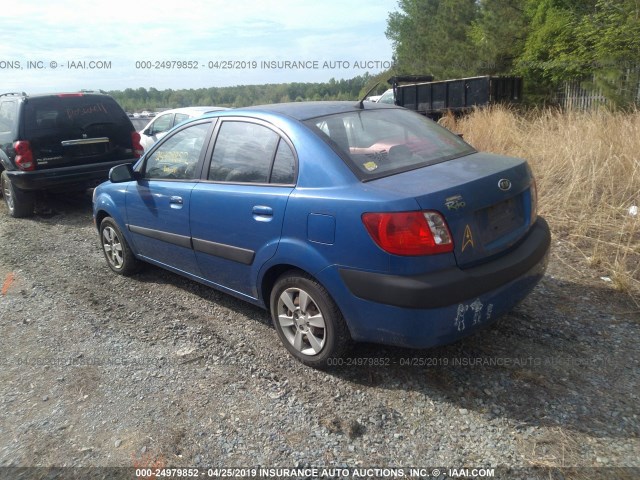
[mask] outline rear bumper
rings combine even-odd
[[[396,307],[419,309],[431,309],[449,306],[483,295],[511,282],[524,275],[546,259],[550,245],[550,232],[547,222],[539,217],[525,239],[517,248],[497,259],[476,267],[465,269],[454,268],[418,276],[401,276],[354,270],[340,269],[340,275],[349,291],[358,298]]]
[[[30,191],[47,190],[65,190],[71,187],[76,188],[88,188],[93,187],[108,179],[108,175],[111,168],[118,165],[126,163],[132,163],[136,161],[134,158],[107,162],[31,171],[25,171],[15,170],[6,172],[10,178],[14,186],[22,190]]]
[[[544,275],[549,257],[550,235],[547,223],[540,218],[523,241],[512,251],[500,258],[481,266],[464,270],[452,269],[426,275],[412,276],[398,276],[350,271],[334,265],[325,269],[318,279],[325,285],[331,286],[330,292],[341,310],[354,340],[413,348],[428,348],[454,342],[490,324],[510,311],[532,291]]]

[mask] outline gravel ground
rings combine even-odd
[[[102,256],[92,223],[90,197],[51,198],[52,211],[25,220],[10,219],[3,203],[0,207],[0,447],[0,467],[50,466],[341,467],[498,467],[503,478],[640,478],[639,359],[640,310],[631,300],[600,279],[600,272],[584,268],[567,244],[555,238],[548,274],[526,301],[491,327],[456,344],[421,352],[373,345],[356,345],[344,365],[328,372],[314,371],[294,361],[280,344],[267,312],[151,265],[130,279],[112,275]]]

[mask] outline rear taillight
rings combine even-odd
[[[21,170],[28,171],[35,170],[35,163],[33,159],[32,151],[30,145],[28,141],[16,141],[13,146],[16,154],[15,161],[16,166]]]
[[[429,255],[454,251],[452,238],[445,220],[440,213],[433,211],[413,211],[411,212],[368,213],[362,214],[362,220],[367,230],[377,245],[387,252],[392,254],[410,256]]]
[[[135,131],[131,131],[132,146],[135,158],[140,158],[138,157],[142,156],[144,150],[140,142],[141,138],[140,134]]]

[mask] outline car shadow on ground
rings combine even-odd
[[[473,411],[489,418],[508,417],[522,426],[563,427],[601,437],[639,437],[640,433],[638,418],[638,372],[639,354],[634,340],[640,332],[637,308],[628,302],[630,308],[619,311],[608,311],[607,299],[614,295],[621,296],[617,305],[625,305],[625,296],[612,290],[580,285],[548,278],[519,306],[492,326],[451,345],[420,351],[364,344],[355,346],[349,357],[350,364],[335,370],[334,374],[353,383],[387,389],[402,389],[433,400],[448,402],[463,411]],[[566,291],[581,292],[579,297],[567,295]],[[596,309],[587,300],[602,302]],[[371,365],[378,359],[378,365]]]
[[[147,284],[164,284],[179,288],[184,291],[197,296],[208,302],[213,302],[219,306],[223,307],[246,316],[251,319],[267,325],[272,325],[271,319],[269,313],[265,310],[240,299],[188,278],[151,264],[143,263],[139,272],[132,277],[133,280]]]
[[[75,191],[63,193],[39,192],[36,195],[33,215],[26,218],[32,220],[37,221],[54,219],[58,216],[60,221],[55,223],[68,223],[69,219],[78,216],[79,219],[85,219],[87,215],[92,216],[92,197],[93,189],[89,189],[82,191]],[[3,215],[8,215],[4,199],[0,196],[1,211]]]
[[[498,320],[495,324],[453,344],[426,350],[417,350],[371,344],[355,344],[342,363],[328,370],[328,374],[360,386],[404,391],[432,401],[448,402],[459,409],[478,413],[489,418],[508,417],[524,428],[528,426],[563,427],[601,437],[640,437],[638,419],[638,353],[634,340],[640,332],[636,311],[625,295],[611,289],[588,286],[546,277],[528,298],[508,315]],[[170,284],[271,327],[270,315],[260,308],[157,267],[147,266],[135,277],[137,281]],[[607,300],[617,296],[616,305],[629,307],[619,311],[608,309]],[[284,349],[278,342],[274,347]]]

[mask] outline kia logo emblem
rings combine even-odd
[[[512,185],[511,181],[508,179],[507,179],[504,178],[499,180],[498,185],[499,189],[503,191],[508,191],[511,189]]]

